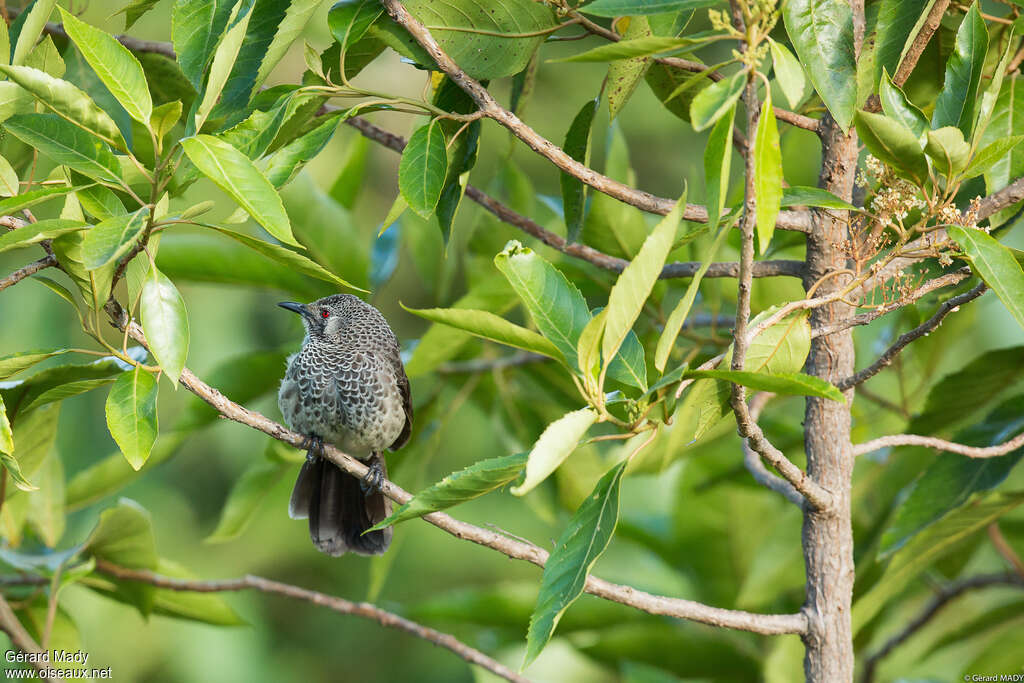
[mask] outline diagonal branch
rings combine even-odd
[[[388,14],[426,50],[445,74],[471,97],[484,115],[502,125],[533,150],[550,161],[560,169],[601,192],[650,213],[665,215],[674,208],[675,200],[658,197],[616,181],[578,162],[498,103],[488,90],[462,70],[439,46],[426,27],[413,17],[398,0],[381,0]],[[809,212],[784,211],[779,214],[777,228],[807,232],[810,224]],[[704,206],[688,204],[683,216],[685,220],[707,222],[707,212]]]
[[[585,592],[653,614],[685,619],[716,626],[770,635],[793,633],[800,634],[806,632],[806,618],[801,614],[760,614],[714,607],[693,601],[650,594],[625,585],[615,584],[590,575],[585,584]],[[235,403],[184,368],[179,379],[181,384],[228,419],[247,425],[283,442],[300,449],[305,442],[305,437],[262,415]],[[524,560],[543,567],[549,556],[548,552],[534,545],[457,520],[440,511],[423,516],[425,520],[454,536],[497,550],[511,558]],[[367,466],[333,446],[325,445],[323,455],[340,468],[358,478],[366,477]],[[112,319],[134,339],[149,348],[141,327],[129,320],[119,305],[111,299],[106,308]],[[382,492],[390,499],[400,504],[408,502],[413,496],[390,481],[383,481]]]
[[[802,507],[806,501],[803,494],[794,487],[790,482],[770,471],[764,464],[759,454],[750,446],[749,441],[745,439],[743,443],[744,464],[754,479],[759,483],[773,491],[777,492],[796,505]],[[775,395],[767,392],[760,392],[751,398],[749,404],[749,413],[751,421],[756,422],[759,418],[764,406]]]
[[[836,382],[837,387],[844,391],[860,384],[873,376],[892,363],[895,358],[906,346],[937,328],[949,314],[958,310],[960,306],[979,297],[986,292],[989,287],[983,282],[974,288],[943,303],[932,317],[914,329],[900,336],[874,363],[853,375]]]
[[[58,261],[52,253],[13,272],[7,276],[0,279],[0,290],[5,289],[38,272],[46,268],[56,266]]]
[[[385,627],[400,630],[449,650],[466,661],[481,667],[500,677],[516,683],[527,683],[527,679],[478,650],[467,645],[450,635],[419,624],[366,602],[357,603],[334,596],[288,584],[252,575],[226,580],[188,580],[163,576],[149,571],[130,569],[102,561],[97,561],[96,570],[118,579],[145,583],[167,590],[205,593],[252,590],[280,595],[330,609],[341,614],[352,615],[372,620]]]
[[[986,458],[1002,456],[1024,446],[1024,432],[1003,443],[987,447],[976,447],[949,441],[935,437],[907,434],[898,434],[885,436],[866,442],[854,445],[853,451],[855,455],[861,455],[884,448],[900,446],[918,446],[946,451],[973,458]]]
[[[10,605],[4,597],[0,595],[0,630],[6,633],[16,648],[27,654],[39,654],[43,652],[42,648],[37,644],[18,619]],[[45,662],[37,661],[29,661],[38,671],[45,671],[48,666]]]

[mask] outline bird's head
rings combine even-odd
[[[305,304],[293,302],[282,302],[277,305],[281,307],[299,314],[302,320],[309,338],[331,341],[340,341],[353,315],[369,307],[357,297],[349,294],[337,294],[322,298],[309,304]]]

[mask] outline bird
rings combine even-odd
[[[310,303],[282,302],[277,305],[300,315],[306,332],[300,351],[289,356],[277,401],[288,427],[306,436],[307,457],[299,473],[289,503],[289,516],[294,519],[308,519],[310,538],[319,551],[335,557],[350,551],[363,555],[380,555],[389,548],[393,532],[390,527],[363,534],[391,514],[391,503],[380,489],[387,475],[382,451],[399,449],[410,439],[413,417],[409,380],[402,364],[398,340],[383,315],[375,307],[350,294],[334,294]],[[323,443],[329,443],[368,464],[369,473],[361,480],[322,457]]]

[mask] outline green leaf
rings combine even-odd
[[[712,125],[733,108],[742,93],[746,80],[746,74],[742,71],[714,83],[700,91],[693,99],[690,109],[690,121],[695,131],[701,131]]]
[[[879,85],[879,94],[883,112],[888,117],[901,123],[909,129],[913,135],[919,139],[923,138],[930,127],[927,119],[918,107],[912,104],[901,89],[893,83],[887,71],[884,71],[882,79]]]
[[[306,164],[320,153],[330,140],[340,123],[348,118],[348,114],[326,114],[320,123],[313,129],[278,149],[267,160],[265,170],[266,177],[275,187],[279,188],[289,182]]]
[[[134,246],[144,232],[149,214],[149,209],[141,208],[131,214],[113,217],[98,224],[85,232],[82,244],[82,264],[89,270],[99,269],[124,255]]]
[[[576,448],[580,440],[597,419],[597,413],[590,408],[583,408],[566,414],[548,425],[533,446],[527,458],[524,479],[521,484],[510,489],[515,496],[525,495],[557,469]]]
[[[158,433],[158,423],[156,409],[158,390],[156,379],[148,372],[136,368],[124,373],[115,380],[107,397],[105,408],[108,429],[130,465],[136,470],[140,470],[148,458]]]
[[[144,71],[138,61],[131,52],[110,35],[85,23],[61,8],[61,13],[65,29],[86,60],[113,95],[133,119],[148,127],[152,111],[152,102]]]
[[[1024,80],[1019,75],[1015,75],[1005,81],[995,104],[991,120],[985,129],[979,144],[989,145],[1024,133]],[[1004,188],[1011,182],[1024,174],[1024,146],[1018,146],[994,163],[985,174],[986,191],[990,194]],[[995,227],[1001,225],[1015,215],[1017,206],[1012,206],[988,218],[991,226]]]
[[[646,74],[651,62],[651,57],[632,57],[634,58],[614,60],[609,64],[605,87],[607,94],[610,120],[614,120]],[[647,18],[643,16],[631,17],[623,37],[626,40],[643,37],[649,37],[652,33]]]
[[[561,272],[536,253],[513,239],[494,259],[496,267],[506,278],[525,305],[540,332],[561,351],[571,368],[577,367],[576,347],[581,332],[591,317],[586,302],[575,285],[569,282]]]
[[[240,0],[230,3],[230,19],[226,25],[227,29],[222,38],[218,35],[219,43],[213,53],[206,80],[201,90],[201,99],[197,98],[193,105],[194,116],[185,129],[189,132],[201,130],[204,123],[218,102],[232,73],[247,34],[248,26],[254,12],[255,0]],[[219,21],[220,7],[212,18]]]
[[[935,0],[882,0],[879,7],[876,33],[875,68],[874,79],[881,79],[883,71],[895,73],[906,51],[919,31],[923,22]]]
[[[65,484],[63,463],[57,453],[50,453],[44,460],[34,476],[39,485],[39,490],[29,493],[26,520],[32,527],[43,544],[50,548],[54,548],[64,534],[66,525],[65,506]]]
[[[375,525],[370,530],[381,529],[409,519],[420,517],[429,513],[449,508],[486,494],[507,484],[516,478],[523,470],[527,456],[523,453],[481,460],[461,470],[451,473],[438,482],[417,493],[410,501],[397,509],[386,519]]]
[[[262,86],[273,69],[285,55],[292,44],[302,33],[309,19],[319,6],[323,4],[321,0],[291,0],[287,5],[283,18],[278,21],[269,21],[270,27],[268,33],[273,36],[265,50],[256,51],[259,56],[259,66],[251,83],[246,78],[246,86],[236,103],[244,106],[252,93]],[[244,47],[236,64],[235,70],[239,72],[246,68],[245,64],[246,52]],[[221,106],[230,106],[230,99]],[[264,5],[257,10],[265,13]],[[247,35],[247,44],[253,36]],[[249,29],[253,29],[252,24]]]
[[[31,147],[35,148],[59,164],[65,165],[91,178],[105,182],[122,184],[119,162],[105,144],[80,128],[54,114],[20,114],[9,117],[3,124],[9,132]]]
[[[745,386],[756,390],[788,395],[816,396],[830,399],[845,404],[842,392],[833,384],[817,377],[801,373],[774,374],[770,373],[726,370],[693,370],[686,372],[685,377],[716,379]]]
[[[783,191],[783,173],[781,153],[777,124],[772,107],[771,93],[768,89],[759,117],[754,141],[755,169],[754,185],[756,200],[756,222],[759,250],[762,255],[766,252],[775,229],[775,222],[779,213]]]
[[[140,306],[142,327],[149,343],[150,350],[165,374],[176,385],[186,360],[189,343],[189,326],[184,302],[173,283],[156,268],[151,268],[141,293]]]
[[[803,98],[806,82],[803,69],[799,62],[785,46],[769,38],[769,42],[776,79],[783,94],[792,108],[797,108]]]
[[[202,88],[204,71],[212,58],[221,37],[228,24],[233,8],[237,4],[235,0],[175,0],[172,12],[171,27],[173,45],[182,71],[197,90]]]
[[[971,148],[963,138],[963,133],[959,128],[948,126],[937,130],[928,131],[925,151],[935,164],[935,168],[947,178],[952,179],[965,169],[971,153]]]
[[[10,197],[6,199],[0,200],[0,215],[9,215],[21,210],[54,198],[65,195],[80,188],[65,186],[50,186],[27,192]]]
[[[613,17],[631,15],[648,15],[713,7],[718,4],[717,0],[597,0],[582,7],[580,11],[598,16]]]
[[[87,227],[83,222],[61,219],[50,219],[28,224],[22,227],[0,234],[0,252],[27,247],[43,241],[55,238],[61,235],[82,230]]]
[[[635,332],[630,330],[614,358],[606,360],[607,368],[607,377],[624,384],[638,388],[645,392],[647,388],[647,368],[644,348]]]
[[[181,100],[174,100],[155,107],[151,116],[149,123],[149,127],[154,133],[158,139],[162,139],[170,132],[180,119],[182,113],[183,105]]]
[[[409,207],[425,218],[430,216],[438,202],[443,187],[448,165],[445,137],[439,120],[435,119],[415,131],[411,136],[402,154],[399,169],[399,188]]]
[[[549,641],[561,617],[568,608],[582,594],[589,571],[610,542],[618,520],[619,496],[620,485],[628,460],[623,460],[604,475],[570,520],[545,565],[541,586],[528,631],[524,666],[534,660]]]
[[[367,30],[383,12],[383,7],[374,0],[338,0],[331,8],[328,14],[328,26],[331,33],[340,46],[343,53],[347,51],[349,46],[353,45],[357,42],[366,34]]]
[[[288,244],[301,247],[293,236],[288,217],[274,187],[247,157],[228,143],[210,135],[198,135],[180,141],[186,154],[199,170],[233,198],[247,213],[277,239]]]
[[[125,14],[125,31],[129,30],[136,21],[152,9],[160,0],[133,0],[119,10],[116,14]]]
[[[152,613],[159,615],[219,626],[239,626],[247,624],[228,603],[218,593],[206,593],[158,588],[153,593]],[[159,558],[155,572],[160,575],[186,580],[194,580],[198,578],[194,573],[189,571],[179,564],[165,558]]]
[[[18,174],[4,157],[0,155],[0,196],[11,197],[17,195],[19,191],[19,181]]]
[[[734,104],[716,123],[710,134],[704,153],[704,174],[708,211],[708,230],[713,231],[717,228],[725,203],[728,191],[731,168],[732,150],[732,132],[736,108]]]
[[[587,186],[574,176],[563,171],[559,174],[563,202],[564,218],[567,229],[567,241],[571,243],[578,240],[584,224]],[[600,103],[600,97],[586,102],[574,118],[566,135],[563,149],[569,156],[585,165],[589,165],[590,149],[590,135],[593,122]]]
[[[635,323],[660,274],[666,259],[673,246],[681,217],[686,206],[687,194],[685,190],[671,211],[651,232],[636,256],[618,277],[609,295],[607,308],[608,312],[602,344],[602,356],[606,365],[614,358],[625,338]]]
[[[688,123],[690,122],[690,113],[693,100],[702,87],[713,83],[707,70],[696,74],[674,67],[655,62],[649,68],[645,78],[648,85],[653,93],[668,111],[678,118]]]
[[[884,572],[872,588],[855,602],[852,612],[853,629],[854,635],[864,626],[895,596],[903,592],[911,581],[936,560],[958,547],[969,538],[1024,502],[1024,494],[994,495],[976,505],[961,507],[951,512],[914,538],[893,556]]]
[[[989,235],[981,230],[951,225],[947,230],[949,235],[966,254],[973,267],[997,295],[1021,326],[1024,326],[1024,272],[1010,251]]]
[[[959,127],[967,140],[972,137],[978,100],[977,96],[988,46],[988,33],[976,1],[967,12],[957,32],[954,50],[946,64],[943,86],[936,101],[931,123],[933,129],[951,126]]]
[[[37,0],[30,4],[26,15],[19,16],[17,21],[20,21],[20,30],[16,35],[16,41],[11,58],[11,64],[20,65],[34,48],[56,4],[56,0]]]
[[[785,27],[802,65],[806,68],[809,78],[835,120],[845,132],[853,120],[857,96],[852,8],[845,0],[791,0],[782,8]]]
[[[1024,135],[1016,135],[1010,137],[1000,138],[983,148],[975,154],[963,174],[963,178],[969,178],[988,173],[992,167],[1009,156],[1021,141],[1024,141]]]
[[[14,445],[12,428],[6,412],[6,407],[3,401],[2,395],[0,395],[0,453],[11,457],[14,452]]]
[[[211,534],[203,540],[207,543],[222,543],[235,539],[244,532],[261,503],[269,492],[287,471],[291,469],[290,465],[279,463],[259,463],[246,470],[234,484],[223,507],[217,526]]]
[[[106,112],[99,108],[89,95],[71,83],[51,76],[45,72],[28,66],[0,66],[0,72],[26,90],[61,117],[103,138],[111,144],[122,149],[126,148],[123,137],[116,124]]]
[[[211,224],[199,223],[229,237],[255,251],[304,275],[357,291],[367,291],[335,275],[310,259],[290,249],[224,227]]]
[[[403,4],[414,17],[426,25],[442,50],[473,78],[483,80],[512,76],[525,68],[534,52],[547,36],[542,31],[556,26],[554,11],[542,4],[528,0],[505,0],[487,5],[486,11],[472,0],[449,0],[439,3],[429,0],[406,0]],[[409,50],[413,39],[386,16],[378,24],[386,31],[395,31],[406,50],[405,57],[418,56],[415,49]],[[375,25],[370,33],[385,38]],[[422,62],[425,66],[434,67],[433,59]]]
[[[908,488],[906,495],[902,496],[892,521],[881,537],[878,557],[884,559],[901,548],[916,535],[949,512],[966,504],[975,493],[990,490],[1002,483],[1024,454],[1023,448],[1002,456],[990,458],[971,458],[948,452],[938,454],[935,459]],[[1024,396],[1016,396],[1002,404],[982,421],[959,432],[953,438],[954,442],[983,447],[997,445],[1024,429]]]
[[[999,98],[1005,76],[1009,67],[1009,63],[1015,52],[1012,41],[1008,40],[1002,56],[996,66],[988,85],[982,93],[977,110],[978,112],[971,139],[972,150],[976,149],[990,122]],[[1011,27],[1010,33],[1011,39],[1013,30]]]
[[[488,311],[456,308],[412,309],[402,306],[405,310],[422,318],[454,327],[486,339],[543,355],[565,363],[565,357],[556,345],[538,333],[510,322]]]
[[[840,210],[859,211],[861,210],[828,191],[820,188],[808,186],[791,186],[782,188],[781,207],[800,206],[830,208]]]
[[[626,39],[593,48],[581,53],[558,59],[547,60],[553,62],[604,62],[641,57],[650,57],[658,55],[664,55],[691,45],[693,41],[685,38],[679,38],[648,35],[640,38]]]
[[[27,403],[22,405],[21,411],[26,413],[48,404],[57,402],[83,394],[98,388],[104,387],[112,383],[114,379],[107,377],[84,379],[70,382],[47,389]]]
[[[712,262],[722,243],[731,231],[730,227],[724,227],[719,233],[705,255],[703,262],[691,281],[683,297],[678,303],[668,318],[656,347],[654,366],[663,373],[673,347],[698,293],[700,282]]]
[[[134,501],[122,497],[115,507],[109,508],[100,513],[99,521],[83,545],[83,551],[87,556],[131,569],[157,571],[158,559],[150,514]],[[152,586],[135,582],[125,582],[121,584],[113,580],[108,586],[108,590],[116,591],[119,598],[135,605],[143,615],[151,613],[155,592]]]
[[[107,379],[109,383],[117,375],[124,371],[112,357],[106,357],[91,363],[79,365],[68,364],[55,366],[35,373],[21,381],[3,385],[0,392],[4,392],[4,398],[11,411],[16,435],[22,423],[21,416],[29,412],[32,404],[42,396],[51,392],[59,392],[61,388],[92,380]],[[75,393],[69,391],[70,396]]]
[[[928,178],[928,169],[927,160],[919,142],[912,132],[901,122],[883,115],[860,111],[856,115],[856,125],[858,136],[872,154],[899,173],[919,186],[923,186]]]

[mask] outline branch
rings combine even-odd
[[[6,633],[15,647],[27,654],[39,654],[43,652],[42,648],[37,644],[21,623],[4,597],[0,595],[0,630]],[[48,668],[47,663],[39,661],[30,661],[34,668],[41,672]]]
[[[951,601],[969,591],[992,586],[1003,585],[1016,586],[1024,588],[1024,578],[1013,574],[995,574],[993,575],[981,575],[952,583],[939,591],[923,610],[899,632],[891,638],[877,651],[865,658],[863,683],[871,683],[874,679],[875,669],[879,661],[923,627]]]
[[[653,595],[628,586],[615,584],[590,575],[585,584],[585,592],[653,614],[685,619],[711,625],[770,635],[793,633],[800,634],[806,632],[806,618],[801,614],[786,614],[768,615],[718,608],[687,600]],[[247,425],[296,448],[301,448],[306,441],[305,436],[290,430],[259,413],[238,405],[194,375],[189,369],[184,368],[179,379],[181,384],[228,419]],[[434,512],[422,518],[458,538],[494,549],[512,558],[524,560],[543,567],[549,556],[548,552],[536,546],[455,519],[441,512]],[[323,456],[346,472],[358,478],[366,477],[367,466],[333,446],[324,444]],[[148,348],[148,343],[140,326],[130,321],[117,303],[111,299],[106,309],[121,330],[127,327],[128,335]],[[381,488],[386,497],[400,504],[408,502],[413,496],[393,483],[385,480]]]
[[[766,468],[759,455],[750,445],[746,438],[743,442],[744,464],[755,480],[764,486],[782,495],[788,500],[798,506],[803,507],[805,500],[804,496],[789,482]],[[767,392],[760,392],[751,398],[749,406],[750,419],[755,423],[758,419],[767,401],[775,395]]]
[[[408,13],[399,0],[381,0],[388,14],[401,26],[429,53],[444,73],[473,99],[483,115],[499,123],[533,150],[550,161],[560,169],[601,192],[650,213],[665,215],[674,208],[675,200],[658,197],[616,181],[578,162],[522,121],[513,113],[502,107],[480,83],[466,74],[439,46],[426,27]],[[779,228],[807,232],[810,224],[810,212],[782,211],[776,224]],[[707,212],[704,206],[688,204],[683,216],[685,220],[707,222]]]
[[[437,368],[438,374],[466,374],[486,372],[548,361],[549,357],[529,352],[522,352],[496,358],[481,358],[463,361],[456,361],[443,364]]]
[[[567,242],[563,237],[546,229],[531,219],[518,213],[473,185],[467,185],[466,195],[500,220],[519,229],[561,253],[586,261],[598,267],[615,272],[621,272],[630,261],[609,255],[584,244]],[[408,142],[404,138],[379,127],[360,117],[354,117],[345,121],[366,137],[400,153]],[[755,263],[753,277],[770,277],[781,276],[802,277],[803,267],[802,261],[790,260],[768,260]],[[673,262],[665,265],[659,277],[663,279],[692,277],[701,266],[701,262]],[[734,262],[711,263],[704,277],[709,278],[738,276],[738,264]],[[706,208],[697,206],[702,213],[697,222],[707,222]]]
[[[943,303],[932,317],[914,329],[900,336],[873,364],[851,376],[837,382],[836,386],[843,391],[858,385],[870,378],[892,363],[895,357],[908,345],[914,341],[928,334],[939,326],[947,315],[958,310],[960,306],[979,297],[986,292],[989,287],[983,282],[974,288]]]
[[[52,253],[13,272],[9,275],[0,279],[0,290],[5,289],[34,274],[39,271],[49,267],[57,266],[57,259]]]
[[[1024,446],[1024,432],[1003,443],[987,447],[980,447],[970,446],[933,437],[909,434],[898,434],[885,436],[853,446],[854,455],[863,455],[883,448],[901,446],[918,446],[932,448],[973,458],[986,458],[1002,456]]]
[[[999,526],[998,522],[992,522],[987,529],[990,540],[993,546],[1002,557],[1013,569],[1020,578],[1024,581],[1024,563],[1006,539]]]
[[[149,571],[130,569],[98,560],[95,568],[100,572],[122,580],[142,582],[164,589],[201,593],[255,590],[300,600],[344,614],[362,617],[376,622],[382,626],[402,631],[447,649],[468,662],[479,666],[507,680],[519,683],[526,683],[527,679],[479,651],[463,643],[451,635],[424,626],[365,602],[356,603],[341,598],[256,576],[248,575],[236,579],[207,581],[178,579],[159,575]]]

